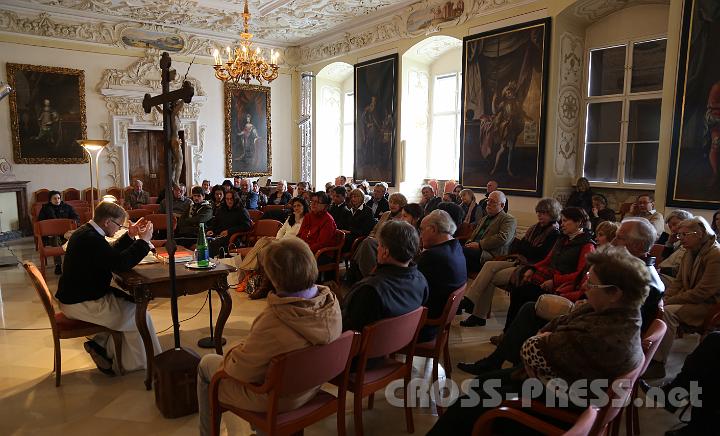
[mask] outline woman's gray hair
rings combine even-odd
[[[450,216],[446,211],[437,209],[433,211],[429,214],[424,217],[422,223],[423,226],[434,226],[439,233],[443,233],[453,235],[457,229],[457,227],[455,223]]]
[[[715,240],[717,236],[713,229],[704,217],[700,216],[695,216],[685,220],[680,223],[680,227],[685,227],[702,233],[702,240],[705,241],[711,239]]]
[[[668,214],[666,218],[665,219],[665,224],[669,224],[670,220],[674,218],[676,218],[682,221],[689,220],[687,219],[693,218],[693,214],[685,210],[683,210],[677,209],[679,210],[674,210]]]
[[[553,198],[542,198],[536,205],[535,209],[536,213],[547,213],[550,217],[552,221],[559,221],[562,208],[562,206],[559,201]]]
[[[468,195],[474,200],[475,200],[474,192],[470,189],[464,188],[459,193],[460,198],[462,199],[463,196],[467,194]]]

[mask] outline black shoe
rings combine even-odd
[[[465,297],[463,297],[457,311],[457,315],[460,315],[464,311],[471,314],[474,308],[474,303],[469,298]]]
[[[484,319],[477,317],[473,315],[470,315],[469,317],[459,323],[461,327],[466,327],[485,326],[487,321]]]
[[[502,362],[499,363],[493,359],[485,358],[472,363],[460,362],[456,365],[459,369],[470,374],[476,375],[480,375],[490,371],[497,370],[502,367]]]
[[[54,274],[57,275],[61,275],[62,273],[61,265],[60,264],[56,264],[58,265],[55,265]]]
[[[84,343],[84,348],[86,352],[90,355],[97,367],[100,371],[107,375],[114,376],[116,375],[112,369],[112,359],[107,358],[106,350],[100,345],[93,341],[88,341]]]

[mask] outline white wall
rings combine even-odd
[[[124,70],[130,65],[137,61],[136,57],[114,55],[0,42],[0,77],[6,78],[6,62],[63,67],[85,70],[85,94],[87,118],[87,136],[91,139],[102,139],[104,135],[99,123],[110,123],[109,113],[106,109],[104,99],[97,89],[104,70],[111,68]],[[198,124],[206,126],[206,130],[200,179],[206,178],[217,184],[224,180],[224,135],[223,90],[221,82],[216,79],[211,66],[196,63],[191,67],[189,75],[199,80],[206,93],[207,100],[202,104]],[[28,195],[40,188],[63,190],[68,187],[85,188],[89,186],[89,164],[55,165],[22,165],[14,163],[13,156],[8,98],[0,103],[0,157],[5,157],[13,163],[13,170],[18,180],[29,180]],[[291,75],[281,74],[271,85],[272,157],[272,179],[292,179],[292,124]],[[109,177],[102,175],[110,173],[110,166],[101,155],[101,191],[113,183]],[[173,66],[181,75],[187,70],[188,64],[174,61]]]

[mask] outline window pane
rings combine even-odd
[[[630,101],[629,108],[628,141],[659,141],[659,134],[661,110],[661,99],[652,99],[650,100],[644,100]]]
[[[341,174],[353,174],[354,154],[354,128],[353,124],[345,124],[343,131],[343,144],[341,168]]]
[[[591,51],[590,66],[590,73],[589,96],[595,96],[621,94],[623,93],[624,80],[625,54],[625,46],[621,46],[604,49],[600,49]]]
[[[584,176],[591,181],[617,182],[618,165],[619,143],[614,144],[586,144],[585,153]]]
[[[354,93],[346,93],[344,99],[344,111],[343,109],[344,124],[354,124]]]
[[[616,142],[620,140],[620,123],[622,111],[622,102],[609,102],[607,103],[592,103],[588,105],[587,118],[587,127],[586,136],[588,142]]]
[[[456,115],[438,115],[433,117],[431,149],[429,163],[429,174],[435,178],[444,179],[457,178],[458,166],[456,157],[457,133],[457,120]]]
[[[624,182],[633,183],[655,183],[656,178],[658,151],[659,143],[628,143],[627,147]]]
[[[631,83],[631,92],[657,91],[662,89],[665,62],[665,55],[667,40],[663,39],[654,41],[641,42],[633,44],[633,63]]]
[[[433,92],[433,113],[446,112],[456,112],[456,102],[457,98],[456,91],[456,75],[453,75],[447,76],[442,76],[436,77]]]

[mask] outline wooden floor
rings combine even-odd
[[[62,386],[56,389],[52,369],[53,344],[48,319],[22,266],[0,268],[0,328],[29,330],[0,330],[0,435],[133,435],[197,435],[198,415],[169,420],[163,418],[154,403],[154,393],[145,390],[143,384],[144,372],[134,372],[121,377],[108,377],[99,372],[82,346],[84,339],[62,340]],[[504,293],[498,292],[495,299],[493,315],[486,327],[462,328],[457,324],[463,317],[455,317],[451,333],[450,350],[453,362],[475,360],[489,354],[494,348],[488,341],[489,337],[499,333],[503,324],[508,302]],[[202,354],[211,352],[196,346],[197,340],[208,335],[208,307],[204,306],[205,294],[180,298],[180,319],[192,317],[203,307],[196,317],[181,324],[182,345]],[[391,406],[379,392],[373,410],[364,412],[365,431],[367,435],[406,435],[402,409]],[[233,310],[224,334],[231,345],[245,337],[254,318],[265,307],[265,300],[251,301],[243,294],[233,293]],[[676,417],[660,409],[644,408],[640,413],[642,435],[660,435],[679,422]],[[158,333],[171,327],[169,300],[157,300],[151,303],[149,310]],[[671,374],[678,371],[686,354],[695,347],[698,338],[692,335],[676,342],[670,360]],[[416,434],[425,434],[438,419],[432,407],[414,409]],[[31,239],[14,241],[10,246],[19,259],[39,262]],[[246,435],[253,433],[243,420],[228,418],[226,413],[222,431],[232,434]],[[307,428],[306,435],[335,435],[335,422],[333,417]],[[414,364],[418,376],[430,378],[431,362],[417,357]],[[161,344],[165,350],[172,345],[172,329],[159,334]],[[346,414],[349,434],[353,434],[352,419],[352,399],[348,400]],[[48,282],[52,291],[57,288],[57,278],[49,267]],[[459,382],[472,376],[455,369],[452,378]],[[7,248],[0,247],[0,256],[11,255]],[[216,317],[219,301],[215,297],[212,303]]]

